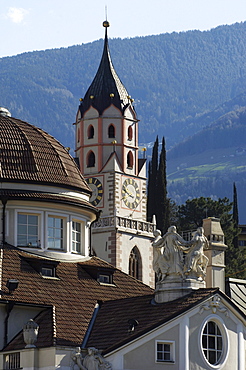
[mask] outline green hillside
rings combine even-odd
[[[204,196],[205,197],[211,197],[215,199],[226,196],[231,200],[233,182],[235,182],[238,190],[240,217],[240,222],[246,222],[246,203],[245,199],[246,177],[246,107],[242,107],[234,111],[232,111],[223,116],[201,131],[178,145],[168,152],[168,159],[167,163],[169,192],[169,196],[178,203],[183,203],[189,198]]]
[[[171,197],[178,202],[184,202],[187,198],[197,196],[232,197],[232,184],[235,180],[238,186],[239,204],[242,209],[240,215],[245,214],[244,191],[246,184],[244,166],[244,152],[237,151],[240,147],[244,148],[245,126],[240,123],[243,113],[239,116],[240,108],[246,107],[246,22],[226,26],[221,26],[209,31],[193,31],[134,38],[130,39],[109,39],[112,61],[119,76],[130,94],[135,100],[135,105],[140,121],[139,131],[141,143],[145,145],[154,141],[157,135],[166,137],[166,148],[173,148],[168,154],[169,192]],[[103,47],[103,39],[94,42],[65,48],[33,52],[0,59],[0,105],[8,108],[15,117],[25,120],[46,130],[66,146],[74,148],[74,122],[79,101],[84,95],[98,69]],[[216,121],[229,112],[234,112],[225,126]],[[234,113],[238,121],[234,122]],[[246,213],[244,217],[246,223]]]
[[[209,31],[193,31],[127,39],[110,39],[110,49],[114,65],[121,79],[134,99],[140,121],[140,142],[153,141],[158,133],[166,136],[167,148],[191,134],[185,131],[185,127],[193,128],[193,134],[201,129],[199,123],[193,127],[193,120],[244,92],[246,84],[246,22],[216,28]],[[95,42],[65,48],[28,53],[0,59],[0,87],[1,105],[8,107],[13,115],[37,125],[48,131],[57,138],[66,146],[74,147],[72,122],[73,123],[80,97],[84,95],[97,70],[102,53],[103,39]]]

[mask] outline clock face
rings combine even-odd
[[[86,179],[87,183],[91,189],[92,190],[92,194],[90,198],[90,203],[95,206],[97,206],[100,202],[102,198],[103,194],[103,188],[102,184],[99,179],[92,177]]]
[[[137,183],[134,179],[130,178],[128,178],[123,182],[122,189],[122,198],[126,206],[131,209],[135,209],[138,205],[140,201],[140,191]]]

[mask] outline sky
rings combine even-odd
[[[64,47],[91,42],[104,37],[104,31],[101,24],[106,18],[106,7],[107,9],[107,18],[110,23],[109,38],[130,38],[138,36],[154,35],[164,33],[178,32],[196,29],[202,30],[208,30],[224,24],[231,24],[246,20],[246,0],[125,0],[121,1],[117,0],[44,0],[40,1],[34,0],[0,0],[0,57],[16,55],[24,52]]]

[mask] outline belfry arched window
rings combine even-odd
[[[95,165],[95,155],[93,151],[90,151],[87,156],[87,167],[94,167]]]
[[[113,124],[110,124],[108,128],[108,137],[111,138],[115,138],[115,128]]]
[[[129,275],[137,279],[141,280],[142,278],[142,267],[141,256],[137,246],[133,246],[135,247],[131,250],[129,258]]]
[[[90,139],[94,138],[94,129],[93,125],[89,125],[87,132],[88,139]]]
[[[133,155],[131,151],[129,151],[127,155],[127,167],[131,169],[133,168],[133,161],[134,163],[133,159]]]
[[[128,140],[131,141],[133,137],[133,131],[132,126],[129,126],[128,129]]]

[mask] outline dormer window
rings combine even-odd
[[[115,128],[113,124],[109,124],[111,125],[108,127],[108,137],[111,138],[115,138]]]
[[[28,258],[30,257],[25,257],[24,260],[26,262],[38,273],[44,278],[49,278],[58,279],[56,272],[57,267],[59,263],[59,262],[51,260],[48,260],[48,259],[44,261],[39,258],[33,258],[35,257]]]
[[[82,265],[83,269],[85,269],[88,274],[94,279],[98,281],[98,283],[102,284],[107,284],[114,285],[113,279],[114,269],[110,267],[109,268],[105,267],[105,268],[100,266]]]
[[[101,274],[99,273],[98,281],[101,283],[106,284],[112,284],[112,275],[106,274]]]
[[[41,270],[41,275],[45,277],[55,277],[55,268],[53,267],[42,267]]]
[[[44,262],[38,261],[36,262],[31,262],[34,268],[37,267],[38,267],[39,272],[43,278],[48,278],[56,280],[60,278],[57,277],[56,271],[58,264],[58,262],[54,261],[48,261]]]

